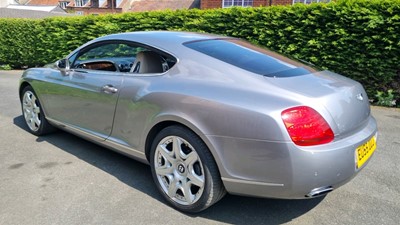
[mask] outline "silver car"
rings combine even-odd
[[[239,39],[205,34],[157,31],[114,34],[98,38],[85,44],[74,51],[65,58],[43,68],[27,69],[22,76],[19,89],[23,115],[31,133],[41,136],[58,128],[72,133],[150,165],[154,181],[161,194],[174,207],[185,212],[198,212],[214,204],[228,192],[232,194],[272,198],[298,199],[322,196],[351,180],[367,163],[376,148],[377,126],[375,119],[371,116],[368,98],[362,86],[357,82],[332,72],[319,70]]]

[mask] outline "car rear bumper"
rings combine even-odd
[[[371,116],[366,123],[350,136],[345,137],[328,144],[310,147],[300,147],[288,142],[271,142],[259,140],[240,139],[234,138],[213,136],[209,137],[218,155],[217,163],[219,164],[219,168],[223,168],[220,172],[224,184],[227,191],[232,194],[273,198],[296,199],[315,197],[325,194],[341,186],[349,181],[362,169],[367,165],[369,160],[360,168],[356,168],[356,161],[355,156],[356,148],[365,143],[372,138],[377,135],[377,125],[375,119]]]

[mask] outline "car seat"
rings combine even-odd
[[[162,57],[158,54],[154,52],[150,51],[142,51],[138,53],[137,54],[131,70],[132,73],[160,73],[164,72],[163,67],[162,65],[163,61]]]

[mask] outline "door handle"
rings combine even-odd
[[[103,92],[107,94],[113,94],[118,92],[118,89],[116,88],[112,85],[106,85],[102,87],[101,90]]]

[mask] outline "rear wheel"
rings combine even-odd
[[[21,103],[23,115],[30,132],[36,135],[43,135],[55,130],[50,124],[49,124],[44,115],[40,102],[31,86],[28,86],[23,89]]]
[[[212,156],[207,147],[198,136],[188,129],[180,126],[172,126],[164,129],[156,136],[152,145],[150,160],[153,178],[158,189],[169,203],[174,207],[182,211],[192,213],[198,212],[203,210],[215,203],[224,196],[225,192],[216,164]]]

